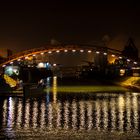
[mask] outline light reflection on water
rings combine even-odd
[[[34,98],[25,98],[11,97],[1,98],[0,112],[2,116],[1,118],[1,122],[0,126],[3,131],[4,129],[3,135],[9,136],[9,131],[12,130],[14,136],[17,130],[19,135],[23,130],[27,131],[31,130],[50,131],[64,130],[68,131],[72,130],[85,131],[91,130],[104,131],[109,131],[116,132],[114,131],[123,132],[130,132],[130,133],[134,132],[139,133],[140,131],[140,93],[131,93],[127,92],[122,94],[116,93],[108,94],[110,93],[92,93],[87,95],[85,94],[81,96],[81,94],[65,93],[61,94],[57,92],[57,83],[56,78],[54,79],[55,83],[53,85],[53,93],[47,92],[46,97]]]

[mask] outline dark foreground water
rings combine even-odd
[[[56,136],[53,138],[61,137],[58,135],[65,136],[69,136],[73,134],[77,136],[80,134],[85,133],[92,135],[96,135],[98,136],[100,132],[103,133],[112,133],[116,135],[124,134],[135,135],[139,135],[140,131],[140,93],[128,93],[122,94],[114,93],[110,94],[104,93],[96,93],[98,94],[93,93],[89,96],[84,95],[68,94],[63,94],[56,95],[49,94],[44,97],[34,98],[24,98],[12,97],[0,98],[0,103],[1,101],[0,108],[0,138],[19,138],[26,137],[30,138],[35,137],[42,137],[46,136],[51,137]]]
[[[54,89],[53,93],[47,92],[45,96],[39,97],[32,97],[28,98],[20,97],[0,97],[0,139],[9,139],[7,138],[16,139],[72,139],[128,139],[140,139],[140,93],[127,92],[125,93],[70,93],[59,93]]]

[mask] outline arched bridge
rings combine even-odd
[[[32,49],[21,52],[13,55],[8,58],[7,59],[6,61],[1,64],[0,63],[0,67],[4,67],[9,64],[13,64],[15,61],[26,60],[28,57],[33,56],[39,55],[50,54],[56,53],[65,52],[65,53],[70,52],[74,53],[80,51],[78,52],[85,53],[83,52],[91,53],[93,52],[97,54],[108,55],[112,55],[112,57],[118,57],[122,58],[124,56],[121,56],[121,51],[113,49],[106,47],[103,45],[77,45],[73,44],[71,45],[65,44],[61,44],[63,45],[47,45],[43,47],[37,48]]]

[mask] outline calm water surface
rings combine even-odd
[[[82,135],[82,133],[91,134],[90,132],[99,135],[100,132],[107,133],[113,133],[135,135],[139,135],[140,131],[140,93],[133,93],[129,92],[125,93],[92,93],[88,94],[74,93],[57,93],[57,83],[53,83],[54,89],[52,93],[48,91],[45,96],[39,97],[26,98],[22,97],[0,97],[0,138],[11,138],[15,139],[26,138],[31,138],[35,139],[34,136],[39,139],[44,136],[45,139],[50,138],[54,139],[61,135],[58,139],[66,136],[67,135],[75,134],[77,138],[79,134]]]

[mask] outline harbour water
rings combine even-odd
[[[0,97],[0,139],[7,139],[9,138],[14,139],[110,139],[116,139],[120,138],[125,139],[129,138],[133,139],[133,137],[139,138],[140,132],[140,93],[129,92],[121,93],[83,93],[58,93],[56,85],[55,86],[53,92],[46,92],[46,94],[39,97]]]

